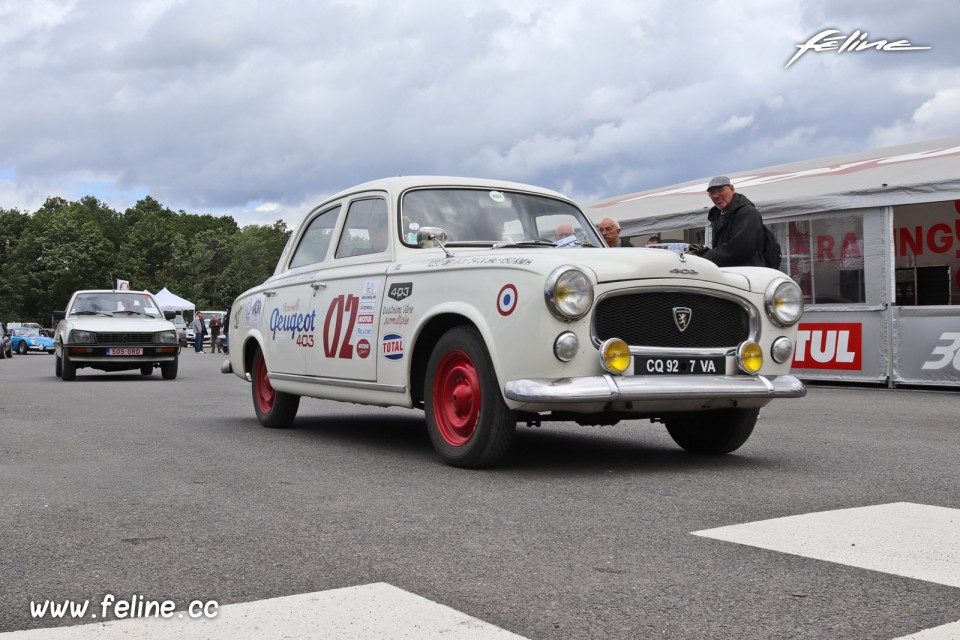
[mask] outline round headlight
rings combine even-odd
[[[802,289],[791,279],[775,279],[767,288],[765,295],[765,304],[768,317],[776,324],[780,326],[790,326],[799,321],[804,309]]]
[[[610,373],[617,375],[624,373],[629,367],[632,360],[628,345],[622,340],[618,338],[610,338],[601,345],[600,350],[601,363],[604,369]]]
[[[771,347],[771,356],[775,362],[782,364],[791,358],[794,349],[792,341],[786,337],[778,337],[773,343]]]
[[[755,374],[761,369],[763,361],[763,353],[760,345],[754,342],[747,341],[742,343],[738,348],[737,355],[738,364],[741,370],[749,374]]]
[[[593,286],[588,276],[578,268],[568,265],[556,268],[548,277],[545,286],[544,294],[548,308],[553,315],[562,320],[575,320],[584,316],[591,308],[593,301]]]

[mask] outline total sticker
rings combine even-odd
[[[500,291],[498,295],[497,305],[498,311],[502,316],[507,316],[511,314],[516,307],[518,296],[517,288],[512,284],[506,284]]]

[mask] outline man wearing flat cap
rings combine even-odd
[[[743,195],[736,192],[729,178],[725,176],[717,176],[709,181],[707,193],[714,205],[708,213],[708,220],[712,229],[712,247],[700,255],[721,267],[736,266],[757,266],[761,267],[765,265],[762,255],[763,232],[761,215],[753,203]]]

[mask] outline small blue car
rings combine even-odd
[[[39,330],[35,328],[25,327],[14,327],[10,329],[11,337],[11,346],[14,351],[21,355],[25,355],[30,351],[43,351],[50,354],[54,354],[54,343],[53,338],[41,335]]]

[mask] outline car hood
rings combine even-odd
[[[175,330],[175,325],[168,320],[157,318],[136,317],[74,316],[65,319],[72,328],[89,331],[110,332],[155,332],[167,330]]]
[[[410,262],[400,261],[396,270],[440,269],[493,266],[518,268],[547,274],[560,265],[571,264],[592,272],[600,284],[643,279],[678,279],[710,282],[749,291],[751,287],[750,269],[721,269],[711,261],[692,255],[681,256],[667,249],[625,248],[529,248],[474,249],[457,247],[451,249],[455,257],[433,257],[422,264],[420,259]]]

